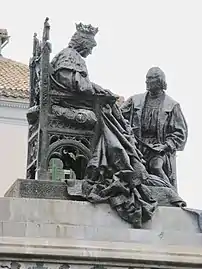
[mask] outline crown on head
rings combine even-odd
[[[93,27],[91,24],[87,25],[85,25],[81,23],[77,24],[76,25],[76,29],[77,31],[82,33],[84,34],[91,35],[95,36],[97,34],[98,30],[98,28]]]

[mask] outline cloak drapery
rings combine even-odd
[[[92,156],[87,166],[85,177],[82,188],[83,194],[87,200],[93,203],[107,202],[116,210],[120,217],[132,224],[133,227],[137,228],[141,227],[143,222],[145,222],[151,218],[158,202],[152,198],[150,189],[146,186],[147,184],[170,188],[171,186],[167,186],[159,177],[153,178],[148,173],[143,163],[142,154],[137,148],[137,142],[133,134],[131,127],[124,118],[119,108],[116,104],[116,96],[109,91],[95,84],[90,82],[86,66],[84,61],[80,55],[73,48],[66,48],[53,58],[52,63],[52,77],[62,90],[68,90],[72,93],[82,93],[83,99],[85,94],[89,94],[98,96],[103,95],[107,97],[105,103],[100,104],[100,113],[98,135],[96,132],[97,142],[95,148],[93,149]],[[175,202],[181,201],[176,192],[174,192]],[[62,111],[66,108],[64,103],[61,107]]]
[[[183,150],[187,140],[188,131],[187,124],[184,117],[179,104],[168,95],[164,94],[164,99],[160,107],[157,123],[157,132],[156,134],[158,142],[163,144],[166,143],[169,147],[170,151],[166,154],[165,171],[172,184],[176,187],[176,151],[181,151]],[[142,139],[141,126],[142,115],[146,97],[147,93],[142,94],[138,94],[131,97],[122,105],[121,110],[124,118],[128,120],[133,130],[135,136],[140,140]]]

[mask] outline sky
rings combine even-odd
[[[189,127],[189,137],[184,151],[179,153],[177,158],[178,186],[181,197],[185,199],[189,207],[202,208],[202,200],[201,196],[202,186],[202,178],[200,174],[201,156],[201,141],[202,123],[200,110],[202,106],[201,99],[202,45],[202,18],[201,14],[202,0],[77,0],[73,1],[61,0],[54,1],[40,0],[31,1],[27,0],[0,0],[0,28],[6,28],[11,36],[9,44],[2,51],[3,56],[18,61],[28,64],[32,51],[32,38],[34,31],[41,37],[45,17],[49,17],[51,29],[50,34],[50,40],[52,44],[52,57],[67,45],[75,29],[75,23],[82,22],[100,28],[96,36],[97,46],[87,60],[87,64],[91,80],[101,86],[127,98],[136,93],[145,92],[145,76],[149,68],[153,66],[159,66],[165,73],[168,86],[167,94],[180,103]]]

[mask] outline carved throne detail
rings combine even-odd
[[[50,166],[53,159],[59,160],[61,169],[67,171],[71,170],[77,179],[82,179],[84,175],[86,166],[93,150],[98,135],[100,106],[103,101],[101,97],[92,96],[88,96],[80,94],[73,94],[59,87],[51,75],[50,55],[51,51],[51,45],[49,42],[49,34],[50,28],[47,17],[44,24],[43,37],[41,43],[34,33],[33,46],[33,54],[30,60],[30,107],[27,116],[29,125],[28,142],[27,173],[27,179],[34,179],[47,180],[52,178],[50,171]]]

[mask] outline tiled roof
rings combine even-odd
[[[12,98],[21,99],[29,99],[29,67],[26,65],[0,56],[0,97]],[[119,106],[120,105],[124,102],[124,97],[120,96],[117,102]]]
[[[29,67],[26,65],[0,56],[0,96],[9,98],[28,99],[29,97],[29,91],[28,93],[29,85]]]

